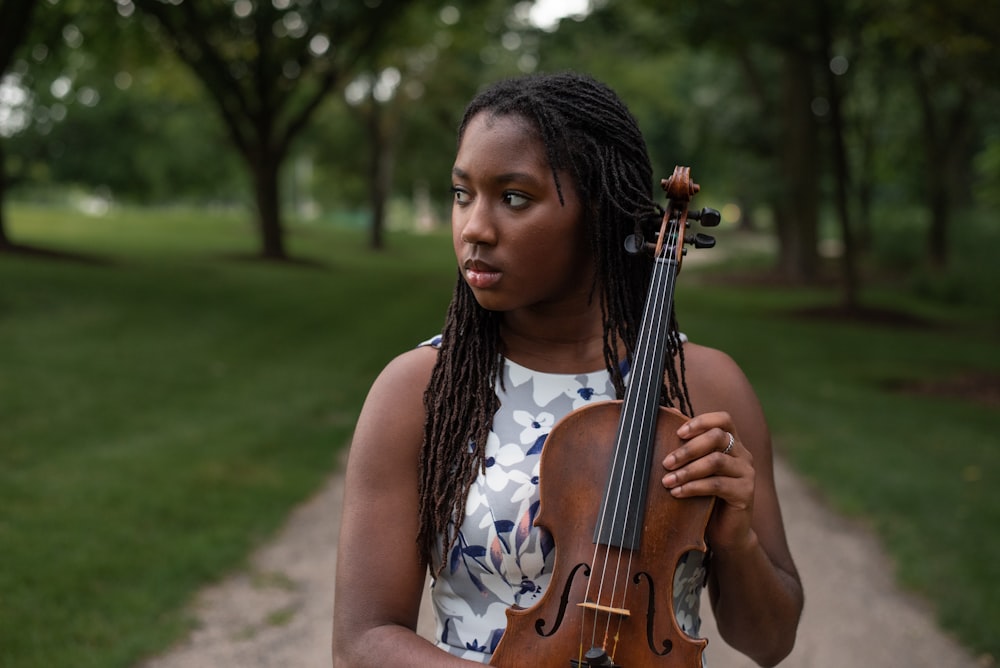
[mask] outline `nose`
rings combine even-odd
[[[493,215],[484,198],[480,197],[463,207],[457,205],[453,206],[453,223],[456,227],[462,242],[469,244],[495,245],[497,240],[497,230]]]

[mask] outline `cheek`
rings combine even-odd
[[[462,237],[461,226],[453,211],[451,217],[451,229],[453,244],[453,249],[457,257],[460,255],[463,244],[461,237]]]
[[[540,277],[544,276],[547,283],[558,284],[565,281],[574,282],[579,280],[580,276],[589,272],[593,262],[587,243],[579,229],[563,230],[557,234],[544,234],[531,238],[523,239],[522,266],[531,268],[533,273]]]
[[[588,262],[592,260],[584,222],[578,210],[574,209],[568,210],[557,210],[553,216],[548,217],[543,226],[538,233],[538,238],[534,246],[536,253],[548,257],[554,262],[564,265],[576,266],[584,262]]]

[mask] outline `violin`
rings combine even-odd
[[[636,234],[624,242],[628,253],[652,252],[654,265],[625,396],[622,400],[599,402],[566,415],[549,433],[540,460],[540,508],[534,524],[549,531],[557,548],[550,585],[533,607],[507,609],[508,624],[489,665],[514,668],[527,665],[562,667],[607,666],[621,668],[700,668],[707,640],[691,638],[679,628],[673,609],[673,576],[679,560],[689,551],[707,552],[704,535],[715,501],[714,497],[676,499],[661,485],[663,459],[681,444],[675,432],[690,417],[660,403],[664,380],[665,358],[677,276],[688,243],[697,248],[712,248],[716,240],[707,234],[687,234],[691,219],[708,226],[719,224],[719,212],[709,208],[689,212],[689,199],[701,189],[690,179],[690,168],[678,166],[661,184],[669,199],[654,245]]]

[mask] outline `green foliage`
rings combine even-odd
[[[93,106],[75,105],[62,122],[43,128],[29,129],[8,140],[10,178],[32,190],[73,185],[96,191],[103,191],[115,199],[150,203],[188,201],[211,202],[248,200],[249,189],[235,154],[231,150],[212,109],[201,99],[176,99],[150,90],[149,82],[135,82],[124,92],[106,80],[103,86],[90,87],[101,99]]]
[[[364,94],[347,104],[341,95],[325,104],[323,115],[299,150],[312,154],[318,166],[345,195],[344,205],[367,201],[368,172],[376,142],[375,132],[379,132],[391,143],[393,192],[408,197],[415,187],[428,189],[437,202],[447,203],[450,196],[450,171],[454,153],[457,126],[467,103],[484,83],[529,71],[537,61],[538,31],[517,18],[509,2],[501,0],[477,1],[462,0],[445,4],[415,3],[393,27],[393,38],[353,80]],[[399,82],[389,99],[374,100],[372,82],[389,69],[398,74]]]
[[[690,164],[715,196],[767,214],[777,228],[809,217],[785,171],[782,147],[791,146],[783,110],[814,102],[821,142],[809,156],[826,197],[832,190],[828,148],[831,129],[823,76],[830,58],[818,48],[818,24],[826,12],[843,72],[837,79],[844,94],[844,130],[850,167],[851,205],[858,239],[868,236],[872,206],[925,201],[928,174],[938,175],[952,199],[954,209],[995,200],[996,79],[998,14],[974,0],[895,0],[877,5],[858,1],[811,3],[716,1],[668,6],[643,0],[598,1],[585,20],[565,19],[550,33],[527,23],[528,3],[453,1],[445,3],[381,3],[377,11],[357,3],[250,3],[261,8],[247,14],[229,2],[163,3],[155,0],[109,3],[41,2],[33,33],[18,54],[17,70],[32,91],[42,134],[18,137],[7,152],[13,176],[28,189],[43,184],[109,186],[116,198],[154,202],[173,195],[184,201],[244,198],[253,191],[253,180],[235,171],[240,147],[280,148],[282,137],[296,136],[291,160],[314,167],[310,193],[286,169],[282,176],[285,209],[305,198],[345,208],[369,206],[374,129],[387,137],[394,195],[406,197],[427,186],[438,207],[445,205],[456,122],[468,98],[485,82],[524,71],[572,68],[591,72],[620,91],[644,127],[657,173],[667,175],[675,164]],[[370,104],[346,105],[343,87],[391,69],[401,76],[395,95],[373,113]],[[349,68],[342,50],[364,45],[366,31],[345,28],[369,10],[379,19],[393,15]],[[797,104],[785,99],[785,65],[802,61],[812,87]],[[334,72],[337,79],[309,127],[302,131],[293,121]],[[956,149],[948,163],[930,164],[927,136]],[[914,83],[923,78],[932,89],[936,109],[922,110]],[[75,82],[71,96],[53,100],[51,83],[62,75]],[[322,56],[307,48],[311,39],[342,32]],[[100,93],[97,108],[83,106],[76,96],[84,86]],[[190,73],[156,46],[169,45],[191,65]],[[160,17],[159,41],[150,39],[151,18],[143,8]],[[216,52],[204,58],[195,43],[200,35]],[[125,73],[134,83],[124,91],[112,85]],[[250,136],[257,126],[275,130],[263,140]],[[249,71],[259,71],[267,84],[257,90]],[[264,163],[284,159],[280,150]],[[947,127],[961,129],[948,141]],[[244,138],[223,148],[236,134]]]
[[[995,209],[1000,208],[1000,127],[993,128],[993,133],[988,137],[985,145],[982,150],[977,156],[975,164],[978,178],[976,184],[975,191],[979,201],[985,206]]]

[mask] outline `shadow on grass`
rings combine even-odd
[[[18,243],[0,244],[0,257],[6,255],[46,260],[61,261],[94,266],[109,266],[115,264],[110,257],[92,254],[60,250]]]
[[[969,371],[942,378],[911,380],[896,379],[885,381],[884,387],[891,392],[927,397],[956,399],[992,408],[1000,409],[1000,373],[985,371]]]
[[[853,307],[839,304],[813,306],[790,310],[784,313],[798,318],[829,321],[846,322],[862,325],[867,325],[905,329],[934,329],[944,326],[933,320],[915,315],[902,310],[858,305]]]
[[[290,256],[280,257],[276,257],[266,256],[260,253],[225,253],[217,256],[224,261],[242,262],[253,264],[272,265],[286,267],[299,267],[307,269],[326,270],[331,269],[331,265],[327,262],[311,258]]]

